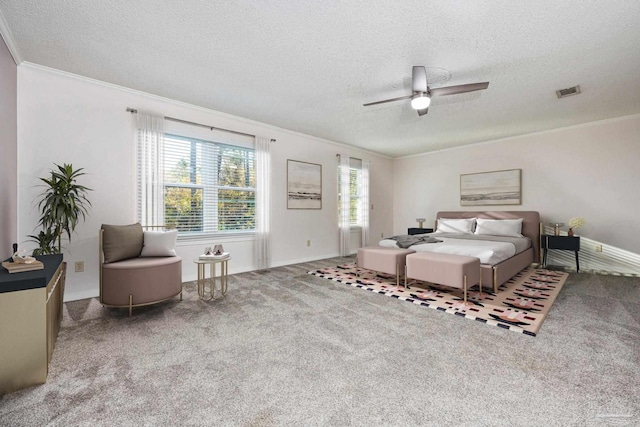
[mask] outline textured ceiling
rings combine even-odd
[[[581,0],[493,1],[474,0],[444,1],[405,0],[401,2],[361,0],[272,1],[266,0],[213,1],[93,0],[0,0],[3,33],[19,59],[258,121],[396,157],[631,114],[640,112],[640,0],[595,1]],[[406,101],[363,108],[363,103],[410,94],[412,65],[429,66],[433,87],[487,81],[491,84],[486,91],[435,98],[427,116],[419,117]],[[555,90],[580,84],[583,94],[557,100]]]

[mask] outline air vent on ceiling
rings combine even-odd
[[[576,86],[564,89],[556,90],[557,97],[560,98],[564,98],[569,96],[576,95],[581,93],[579,84],[578,86],[577,84]]]

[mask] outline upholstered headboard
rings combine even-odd
[[[540,217],[539,212],[535,211],[442,211],[437,213],[437,218],[472,218],[495,219],[512,219],[523,218],[522,233],[525,236],[530,238],[534,252],[533,257],[535,262],[539,262],[540,248]]]

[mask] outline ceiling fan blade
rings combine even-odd
[[[415,92],[427,92],[427,80],[426,71],[425,67],[421,66],[413,66],[412,73],[412,90]]]
[[[425,109],[417,110],[419,116],[422,116],[427,114],[428,112],[428,108]]]
[[[378,101],[374,102],[368,103],[363,104],[363,106],[368,106],[397,101],[406,99],[410,99],[412,96],[413,95],[410,95],[406,96],[395,98]]]
[[[444,87],[430,89],[431,96],[443,96],[463,93],[481,90],[487,89],[489,82],[483,82],[479,83],[475,83]]]

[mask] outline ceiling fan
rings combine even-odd
[[[363,104],[363,106],[368,106],[397,101],[407,99],[411,99],[411,105],[413,109],[417,110],[419,116],[426,115],[433,96],[443,96],[463,93],[487,89],[489,82],[484,82],[442,87],[432,89],[428,87],[426,69],[422,66],[413,66],[412,75],[412,88],[413,94],[405,96]]]

